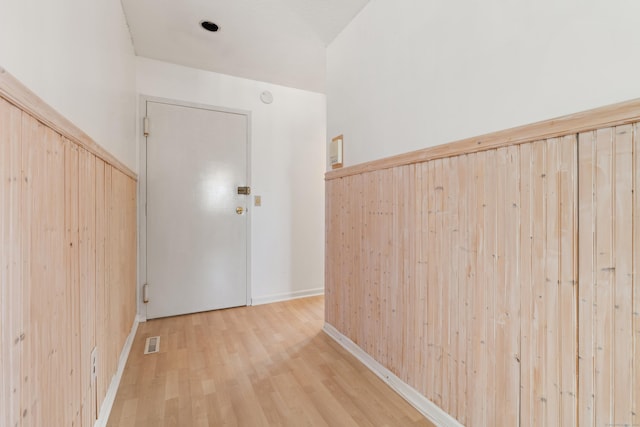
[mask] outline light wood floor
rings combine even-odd
[[[427,420],[366,368],[321,331],[323,323],[323,297],[311,297],[282,303],[217,311],[150,321],[140,325],[124,373],[108,425],[110,427],[178,426],[182,427],[211,426],[433,426]],[[143,355],[145,338],[156,335],[161,335],[160,354]]]

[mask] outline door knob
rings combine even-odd
[[[240,215],[244,212],[244,208],[242,207],[238,207],[236,208],[236,212],[239,216]]]

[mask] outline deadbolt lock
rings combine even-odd
[[[237,187],[237,194],[242,195],[250,195],[251,191],[251,190],[249,186],[240,186],[242,187]]]

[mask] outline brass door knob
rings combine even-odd
[[[242,207],[238,207],[236,208],[236,212],[239,216],[240,215],[244,212],[244,208]]]

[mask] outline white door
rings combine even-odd
[[[146,101],[149,134],[146,140],[146,240],[148,319],[247,305],[247,209],[249,196],[238,194],[238,187],[248,186],[247,166],[248,116],[241,114],[156,102]]]

